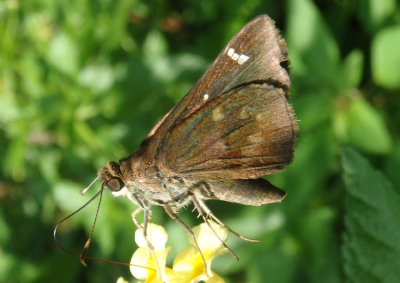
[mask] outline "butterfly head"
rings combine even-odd
[[[107,163],[107,166],[99,170],[98,173],[99,178],[105,187],[109,188],[112,192],[118,192],[123,189],[126,185],[120,169],[120,165],[115,162],[111,161]]]

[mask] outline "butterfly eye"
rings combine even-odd
[[[106,184],[106,185],[110,190],[115,191],[120,191],[122,189],[123,185],[120,179],[118,178],[113,178],[109,180]]]

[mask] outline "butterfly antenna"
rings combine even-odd
[[[80,255],[80,260],[83,266],[87,267],[87,264],[85,260],[87,258],[87,254],[91,241],[93,235],[94,229],[97,219],[103,195],[102,194],[104,190],[104,186],[101,187],[103,188],[99,191],[100,195],[99,201],[96,212],[93,224],[91,228],[91,233],[90,231],[89,237],[84,246]]]
[[[99,178],[98,176],[88,185],[90,186],[88,186],[79,193],[82,195],[84,195],[90,188]]]
[[[67,220],[69,219],[82,210],[87,206],[104,191],[105,187],[103,186],[99,192],[98,192],[89,200],[82,206],[78,209],[62,219],[57,223],[53,232],[53,237],[58,247],[65,252],[76,256],[76,254],[64,248],[58,240],[57,237],[57,233],[59,226]]]
[[[57,223],[53,232],[53,237],[57,246],[63,251],[67,253],[80,258],[81,263],[85,266],[87,266],[85,260],[90,260],[102,262],[107,263],[123,265],[128,266],[132,266],[146,269],[156,271],[154,268],[138,265],[127,263],[109,260],[100,259],[87,256],[83,253],[87,253],[91,241],[91,237],[93,233],[93,226],[92,228],[91,235],[85,245],[81,254],[78,254],[67,249],[63,247],[57,238],[57,233],[58,229],[62,223],[69,219],[82,210],[87,206],[95,199],[106,189],[103,185],[99,192],[98,192],[89,200],[81,207],[67,216],[62,219]],[[97,219],[97,212],[96,217]]]

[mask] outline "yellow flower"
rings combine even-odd
[[[125,280],[121,275],[117,280],[116,283],[129,283],[129,282]]]
[[[208,282],[224,282],[223,279],[211,271],[211,263],[214,258],[222,254],[227,253],[221,242],[216,236],[214,232],[207,223],[203,223],[193,228],[194,235],[200,249],[206,262],[207,270],[205,270],[204,264],[200,254],[191,239],[189,239],[191,245],[180,252],[175,259],[173,265],[173,271],[178,274],[179,274],[187,280],[184,282],[197,282],[201,281]],[[208,221],[222,241],[226,241],[228,236],[228,230],[212,221]],[[214,276],[210,277],[206,274],[211,274]]]
[[[147,245],[146,240],[141,229],[136,230],[135,235],[135,241],[139,247],[132,256],[131,261],[131,265],[139,265],[137,266],[131,266],[130,270],[133,276],[146,282],[162,282],[161,278],[165,278],[165,272],[166,258],[170,248],[166,248],[165,246],[168,236],[164,228],[158,225],[150,223],[148,226],[148,241],[153,245],[154,250],[149,249]],[[161,274],[157,273],[161,272]],[[142,268],[147,267],[149,268]]]
[[[150,269],[140,268],[142,267],[131,266],[131,272],[134,277],[143,280],[147,283],[165,282],[174,283],[194,283],[202,281],[209,283],[225,283],[223,279],[211,270],[212,259],[226,252],[220,240],[226,241],[228,236],[228,230],[212,221],[208,221],[220,238],[219,240],[208,224],[204,223],[193,228],[193,232],[197,243],[202,253],[207,266],[206,270],[202,259],[191,238],[189,240],[191,245],[180,252],[175,259],[172,268],[165,267],[167,255],[170,249],[165,247],[168,236],[163,227],[155,224],[149,224],[148,231],[148,239],[155,249],[152,252],[147,246],[142,230],[137,230],[135,236],[135,240],[139,247],[135,252],[130,263],[132,264],[149,267]],[[161,270],[161,276],[157,271]],[[159,266],[157,269],[157,262]]]

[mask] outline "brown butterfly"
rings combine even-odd
[[[290,82],[286,44],[274,26],[274,22],[268,16],[264,15],[254,19],[239,31],[227,45],[189,93],[155,125],[136,152],[118,162],[109,162],[105,168],[99,170],[98,175],[104,186],[109,188],[115,196],[126,196],[139,207],[134,214],[144,210],[144,228],[134,219],[136,225],[143,228],[146,234],[147,224],[150,220],[150,206],[155,205],[163,206],[168,214],[182,224],[193,237],[190,229],[176,214],[178,209],[192,202],[206,223],[210,217],[224,225],[205,205],[204,200],[214,199],[256,206],[269,203],[280,202],[285,196],[285,192],[259,177],[283,170],[284,166],[292,162],[297,125],[293,110],[288,102]]]

